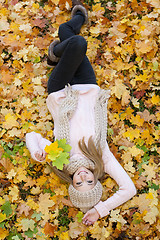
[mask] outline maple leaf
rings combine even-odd
[[[9,232],[9,231],[0,227],[0,236],[2,240],[6,238],[8,236]]]
[[[120,213],[120,209],[115,209],[117,210],[112,210],[110,216],[110,221],[115,222],[120,222],[123,226],[126,222],[127,221],[123,219],[123,217],[118,213]]]
[[[70,227],[69,230],[69,235],[72,239],[76,238],[80,235],[84,233],[86,229],[86,226],[84,224],[80,223],[78,223],[77,218],[74,222],[70,222],[69,227]]]
[[[19,190],[17,186],[15,184],[13,187],[9,187],[10,193],[9,194],[11,197],[12,201],[16,201],[18,198],[19,194]]]
[[[17,210],[20,212],[17,214],[22,215],[22,213],[24,213],[26,217],[27,216],[29,215],[29,211],[32,209],[24,203],[22,203],[18,206]]]
[[[34,20],[33,23],[34,25],[39,27],[40,28],[44,28],[46,26],[47,22],[47,20],[42,18],[38,18]]]
[[[55,161],[52,161],[52,165],[57,167],[58,169],[62,170],[63,169],[63,165],[66,164],[70,163],[69,162],[68,157],[69,157],[69,153],[63,152],[62,151],[58,157],[57,157]]]
[[[12,214],[13,210],[12,209],[9,201],[7,201],[0,207],[3,211],[3,212],[6,216],[7,217]]]
[[[17,121],[17,117],[15,115],[11,115],[9,112],[5,117],[5,122],[3,124],[3,128],[10,129],[15,126],[18,127],[19,125]]]
[[[69,231],[65,232],[62,232],[60,235],[59,240],[70,240],[70,238],[68,232]]]
[[[54,233],[57,229],[57,226],[54,225],[48,222],[47,222],[44,227],[44,232],[45,234],[51,236],[49,237],[54,237]]]
[[[78,212],[77,216],[76,214],[77,220],[79,223],[82,222],[82,219],[84,215],[82,212]]]
[[[57,167],[58,169],[62,170],[64,164],[68,164],[69,162],[68,157],[69,159],[69,153],[68,153],[71,149],[71,145],[70,147],[67,143],[66,145],[66,139],[60,139],[62,140],[57,140],[53,143],[52,143],[48,146],[45,147],[45,151],[48,153],[49,153],[46,158],[48,159],[46,160],[50,160],[52,161],[52,165]]]
[[[11,178],[15,177],[16,173],[17,174],[14,170],[15,169],[11,169],[11,171],[7,174],[7,178],[9,179],[13,179]]]
[[[64,150],[64,152],[70,152],[71,148],[72,147],[68,144],[66,144],[66,139],[59,139],[61,140],[57,140],[58,144],[58,146]]]
[[[6,218],[6,214],[4,213],[5,214],[1,213],[0,214],[0,222],[3,222]]]
[[[20,223],[21,223],[22,229],[23,231],[27,231],[29,228],[32,232],[34,230],[35,226],[35,221],[33,219],[23,218]]]
[[[44,214],[48,213],[50,207],[51,207],[55,204],[54,201],[49,199],[50,198],[50,194],[47,193],[43,194],[41,192],[39,199],[39,211],[43,213]]]

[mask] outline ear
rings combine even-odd
[[[63,198],[62,201],[63,204],[71,207],[74,207],[70,199],[67,199]]]

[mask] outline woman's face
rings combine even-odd
[[[81,167],[74,173],[73,178],[73,184],[74,188],[81,192],[83,192],[87,191],[91,189],[95,186],[95,182],[93,173],[91,171],[84,167]]]

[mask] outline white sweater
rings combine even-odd
[[[76,154],[83,156],[78,146],[78,141],[85,136],[85,141],[87,142],[90,136],[94,136],[95,132],[94,125],[95,127],[95,116],[94,109],[96,97],[100,89],[97,85],[89,84],[81,85],[73,85],[72,88],[79,90],[79,94],[78,105],[74,114],[70,122],[70,144],[72,147],[70,154],[72,156]],[[125,202],[131,198],[136,194],[136,189],[132,181],[124,169],[123,169],[109,149],[107,142],[102,155],[104,166],[105,173],[109,174],[111,178],[115,180],[119,187],[119,190],[112,196],[105,201],[104,202],[100,201],[95,207],[101,217],[103,217],[109,214],[109,211],[117,207]],[[65,98],[64,90],[61,90],[50,94],[46,100],[48,108],[51,113],[54,120],[54,131],[55,139],[57,134],[58,114],[59,107],[61,100]],[[33,132],[26,134],[26,144],[31,154],[32,158],[36,160],[35,153],[40,150],[44,149],[46,145],[50,145],[51,142],[44,138],[40,134]]]

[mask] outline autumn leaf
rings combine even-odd
[[[24,217],[21,221],[22,229],[23,231],[27,231],[29,229],[33,231],[35,227],[35,221],[31,219],[25,218]]]
[[[6,202],[0,207],[2,211],[6,216],[7,217],[12,214],[13,210],[12,209],[9,201]]]
[[[44,231],[46,235],[49,235],[50,237],[54,237],[54,233],[56,229],[57,231],[57,226],[54,226],[54,225],[47,222],[44,227]]]
[[[71,149],[71,145],[70,147],[67,143],[66,145],[66,139],[60,139],[62,140],[57,140],[53,143],[52,143],[48,146],[45,147],[45,150],[48,154],[46,158],[50,161],[50,160],[52,161],[52,165],[57,167],[58,169],[62,170],[64,164],[68,164],[69,162],[68,157],[69,159],[69,153],[68,153]]]
[[[76,216],[78,220],[79,223],[82,222],[82,219],[84,215],[82,212],[78,212],[78,214]]]

